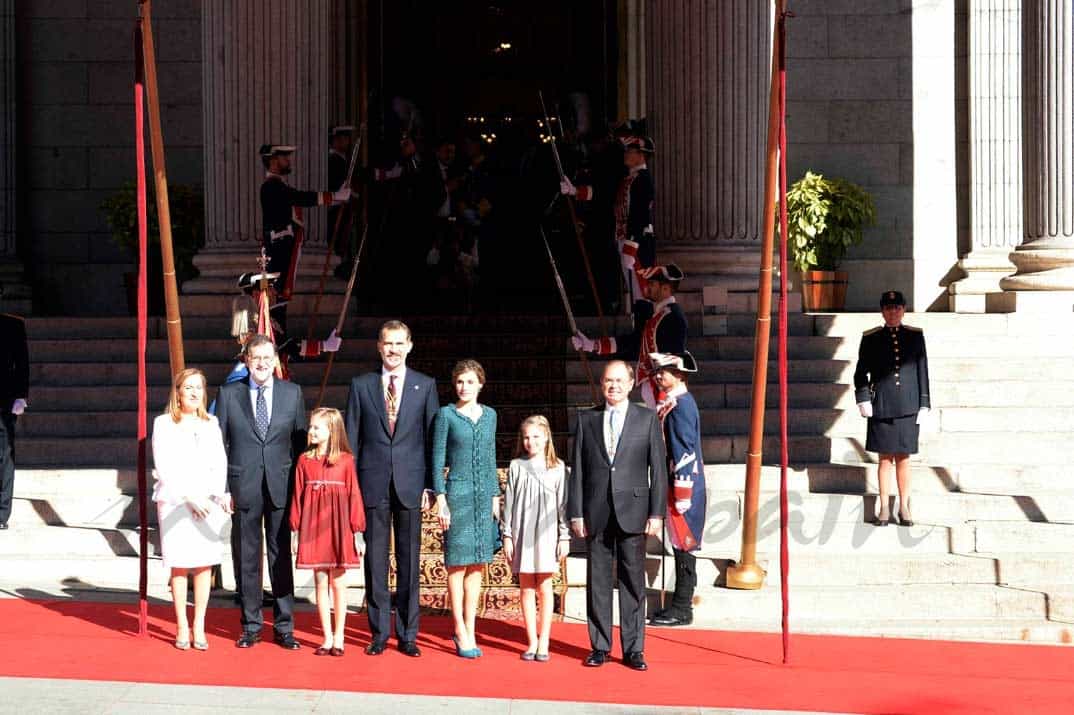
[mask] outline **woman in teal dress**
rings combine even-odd
[[[475,626],[477,606],[481,591],[484,565],[490,562],[499,546],[499,528],[500,487],[496,469],[495,440],[498,420],[494,410],[478,403],[477,398],[485,382],[485,372],[480,364],[471,359],[458,362],[453,371],[453,380],[458,398],[457,403],[441,408],[434,420],[432,462],[440,528],[444,531],[444,552],[450,604],[455,624],[455,643],[458,656],[472,658],[482,655],[476,644]]]

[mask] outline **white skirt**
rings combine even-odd
[[[207,518],[195,520],[186,504],[173,505],[158,503],[158,523],[161,535],[162,559],[166,568],[196,568],[220,564],[229,531],[230,518],[216,503],[212,501]]]

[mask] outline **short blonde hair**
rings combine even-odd
[[[164,414],[170,414],[174,423],[179,423],[182,418],[181,401],[179,395],[182,386],[189,377],[197,376],[201,379],[203,390],[202,403],[196,408],[196,415],[203,420],[208,420],[209,416],[207,408],[207,379],[201,370],[194,368],[186,368],[178,373],[174,378],[172,388]]]
[[[552,437],[552,433],[549,420],[544,415],[532,415],[524,420],[520,425],[515,454],[516,458],[529,456],[524,446],[524,438],[528,427],[536,426],[544,430],[547,439],[545,449],[545,462],[547,467],[556,467],[559,463]]]
[[[334,408],[321,407],[313,410],[309,418],[310,424],[315,419],[323,419],[328,423],[329,435],[325,453],[327,464],[334,465],[342,454],[352,454],[347,437],[343,419],[339,410]],[[307,435],[308,449],[306,453],[308,457],[317,458],[317,447],[310,443]]]

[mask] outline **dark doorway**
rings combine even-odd
[[[412,181],[377,181],[370,192],[370,286],[384,285],[384,265],[393,265],[394,281],[403,273],[407,283],[439,284],[439,288],[418,291],[413,298],[432,312],[547,312],[559,303],[537,227],[543,222],[571,293],[578,296],[580,312],[593,312],[592,300],[587,308],[577,242],[562,210],[544,211],[558,193],[558,179],[538,101],[539,89],[568,136],[559,146],[569,173],[578,168],[588,136],[605,134],[616,103],[616,3],[555,0],[539,3],[514,0],[379,0],[369,3],[368,41],[369,130],[371,163],[387,176],[400,165]],[[475,240],[480,249],[479,286],[463,299],[452,295],[458,272],[446,265],[452,252],[469,251]],[[442,214],[441,174],[454,177],[450,222]],[[439,166],[436,149],[446,142],[454,145],[455,157],[450,171]],[[413,149],[401,150],[400,138],[414,142]],[[441,265],[430,268],[439,254]]]

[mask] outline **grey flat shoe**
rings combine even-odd
[[[550,654],[543,654],[537,653],[539,654],[535,654],[535,662],[547,662],[550,658]]]
[[[531,651],[527,651],[520,654],[520,659],[524,661],[534,661],[536,657],[535,653]]]
[[[201,651],[207,651],[209,647],[207,641],[202,641],[194,640],[192,643],[194,649]]]
[[[176,639],[174,642],[174,648],[185,651],[190,649],[191,645],[190,640],[182,640]]]

